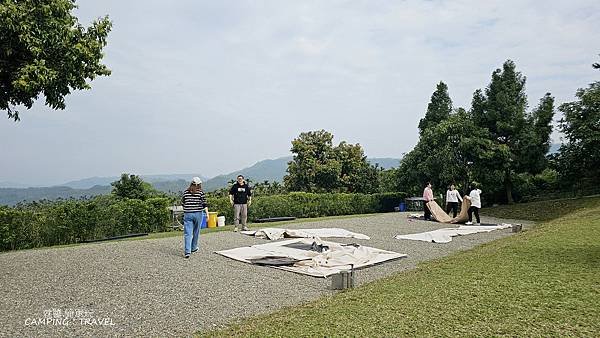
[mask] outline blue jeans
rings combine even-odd
[[[188,213],[184,213],[184,250],[185,254],[189,254],[193,251],[196,251],[198,249],[199,231],[201,227],[206,221],[206,216],[204,212],[190,212]]]

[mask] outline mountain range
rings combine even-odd
[[[79,180],[71,181],[58,185],[61,186],[70,187],[76,189],[88,189],[94,186],[100,185],[105,186],[110,186],[111,183],[116,181],[120,179],[120,176],[114,176],[110,177],[92,177]],[[192,177],[196,176],[200,177],[203,181],[209,179],[199,174],[164,174],[162,175],[138,175],[145,181],[154,184],[154,183],[161,182],[184,180],[188,180]]]
[[[207,191],[213,191],[228,186],[230,181],[235,179],[238,174],[242,174],[253,182],[274,181],[282,182],[285,175],[288,162],[293,158],[289,156],[280,158],[260,161],[253,165],[233,172],[216,176],[210,179],[200,174],[173,174],[151,175],[139,175],[144,180],[152,184],[155,189],[166,192],[178,193],[187,187],[191,177],[198,176],[204,181],[203,187]],[[46,187],[27,187],[23,184],[13,183],[0,183],[0,205],[13,205],[22,201],[34,201],[43,199],[74,198],[89,197],[109,193],[112,189],[110,183],[118,180],[120,176],[110,177],[93,177],[67,182],[58,186]],[[376,164],[385,169],[399,166],[399,159],[389,158],[372,158],[367,160],[372,164]]]

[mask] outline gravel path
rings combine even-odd
[[[255,266],[235,261],[213,253],[215,251],[268,242],[232,232],[216,232],[201,236],[201,249],[188,260],[182,259],[182,236],[160,239],[97,243],[70,247],[18,251],[0,254],[0,336],[188,336],[196,332],[221,326],[243,318],[306,302],[334,292],[328,289],[331,280],[301,275],[272,268]],[[510,229],[459,237],[447,244],[439,244],[393,239],[395,235],[421,232],[447,227],[438,223],[407,219],[407,213],[388,213],[363,217],[288,224],[288,228],[314,228],[337,227],[369,235],[372,240],[334,239],[328,240],[347,243],[356,242],[373,247],[409,254],[405,258],[360,270],[356,273],[358,285],[415,267],[418,262],[433,259],[511,234]],[[49,315],[60,319],[44,324],[36,321]],[[501,221],[483,217],[483,223],[495,223]]]

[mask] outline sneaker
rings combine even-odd
[[[190,254],[185,254],[184,258],[188,259],[190,256]]]
[[[193,250],[191,250],[191,253],[194,253],[198,251],[200,249],[197,248]]]
[[[474,225],[481,226],[481,223],[477,223]]]
[[[241,229],[244,231],[248,231],[250,229],[246,226],[245,226]]]
[[[238,232],[238,228],[236,227],[234,227],[233,231],[236,232]]]
[[[464,224],[466,225],[472,225],[474,224],[470,221],[469,221]]]

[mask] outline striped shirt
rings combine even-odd
[[[191,193],[189,190],[185,190],[182,197],[182,204],[184,212],[199,212],[203,210],[208,207],[204,191],[200,191],[196,194]]]

